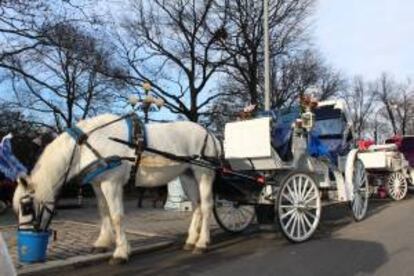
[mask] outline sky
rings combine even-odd
[[[368,79],[375,79],[383,72],[388,72],[398,79],[402,80],[408,77],[414,78],[414,0],[319,0],[315,15],[314,26],[315,43],[329,63],[349,76],[361,75]]]

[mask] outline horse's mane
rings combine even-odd
[[[31,173],[31,182],[33,183],[37,198],[46,201],[52,200],[58,189],[63,182],[65,174],[69,166],[70,160],[76,144],[73,138],[68,133],[63,132],[47,146],[36,163]],[[116,117],[113,115],[105,114],[79,122],[77,126],[86,131],[103,124]],[[77,147],[76,150],[73,162],[68,178],[68,181],[72,175],[76,174],[79,169],[77,165],[79,156],[79,151]]]
[[[38,198],[45,200],[52,200],[55,193],[56,187],[65,173],[69,165],[70,158],[75,145],[74,140],[66,133],[62,133],[52,142],[45,148],[39,159],[36,163],[31,173],[31,181],[34,185],[34,189]]]

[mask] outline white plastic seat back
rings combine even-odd
[[[256,158],[271,157],[271,130],[270,126],[271,120],[268,116],[264,118],[255,119],[244,121],[240,121],[228,123],[225,126],[225,138],[224,143],[225,157],[226,159],[237,158]]]
[[[231,122],[226,124],[225,129],[224,151],[226,160],[228,160],[233,169],[238,170],[265,170],[281,168],[283,163],[280,158],[272,147],[271,142],[271,117],[265,117],[261,118],[244,121]]]

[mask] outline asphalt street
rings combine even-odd
[[[219,232],[213,236],[213,244],[210,251],[204,255],[195,255],[180,250],[180,245],[148,254],[133,256],[128,264],[120,266],[111,266],[106,263],[102,263],[87,267],[77,267],[64,271],[60,271],[58,275],[74,275],[78,276],[89,275],[103,276],[116,275],[221,275],[252,275],[256,276],[263,275],[368,275],[414,275],[414,222],[413,218],[414,204],[414,196],[412,195],[407,199],[400,202],[392,202],[388,200],[375,200],[370,202],[369,216],[364,221],[357,223],[353,222],[346,206],[331,206],[324,209],[323,219],[317,233],[310,241],[300,244],[291,244],[284,239],[281,234],[268,229],[262,230],[253,229],[248,233],[238,236],[233,236]]]

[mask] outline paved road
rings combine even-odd
[[[333,206],[324,210],[324,219],[315,237],[306,243],[293,245],[285,241],[280,234],[268,231],[253,231],[242,236],[230,236],[226,234],[219,233],[214,236],[214,245],[209,253],[200,256],[179,250],[179,246],[141,256],[134,256],[127,265],[115,267],[104,264],[98,264],[92,267],[79,267],[74,270],[58,273],[61,275],[74,275],[78,276],[89,275],[156,275],[239,275],[318,275],[414,275],[414,196],[409,199],[399,202],[379,201],[371,203],[370,213],[367,219],[359,223],[351,222],[346,206]]]

